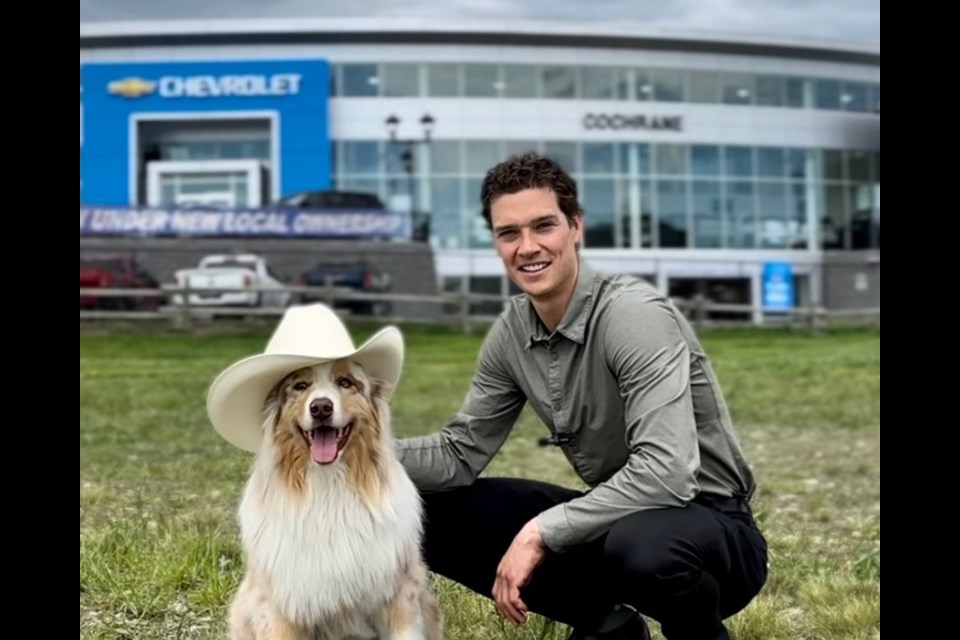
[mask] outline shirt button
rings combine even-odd
[[[562,405],[558,403],[554,405],[554,409],[555,411],[559,411],[562,409]]]
[[[556,362],[559,358],[559,354],[557,352],[553,352],[551,355],[551,359]]]

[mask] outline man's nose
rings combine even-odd
[[[520,236],[519,253],[527,255],[535,253],[539,250],[539,246],[536,242],[529,230],[522,230]]]

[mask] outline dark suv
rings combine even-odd
[[[366,210],[386,210],[385,205],[376,194],[361,192],[326,190],[312,190],[298,192],[285,196],[278,200],[274,206],[282,208],[333,209]]]
[[[384,293],[390,290],[391,279],[388,274],[363,262],[319,262],[298,278],[297,282],[300,286],[315,287],[332,287],[347,288],[366,293]],[[386,315],[390,313],[391,307],[390,302],[383,300],[336,300],[334,306],[347,309],[353,314],[364,315]],[[320,292],[301,293],[300,301],[304,302],[324,300]]]

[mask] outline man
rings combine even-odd
[[[494,599],[498,611],[513,624],[524,623],[528,610],[574,626],[572,638],[632,640],[649,637],[641,613],[658,620],[668,640],[729,639],[722,620],[742,609],[760,590],[767,576],[767,548],[748,507],[756,484],[735,435],[724,399],[710,364],[688,323],[663,295],[637,278],[597,274],[578,258],[578,249],[584,230],[575,182],[553,160],[532,153],[510,159],[489,170],[482,187],[483,213],[510,279],[525,293],[514,298],[484,339],[474,379],[461,409],[438,434],[399,441],[400,459],[424,497],[426,511],[425,553],[429,568]],[[507,437],[527,401],[550,430],[549,443],[559,446],[581,479],[592,488],[586,493],[535,481],[511,478],[477,478]]]

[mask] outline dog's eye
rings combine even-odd
[[[354,386],[352,380],[346,377],[342,377],[338,379],[338,384],[341,388],[348,389]]]
[[[296,391],[301,391],[305,390],[310,386],[308,382],[302,381],[298,381],[298,382],[294,384],[293,389]]]

